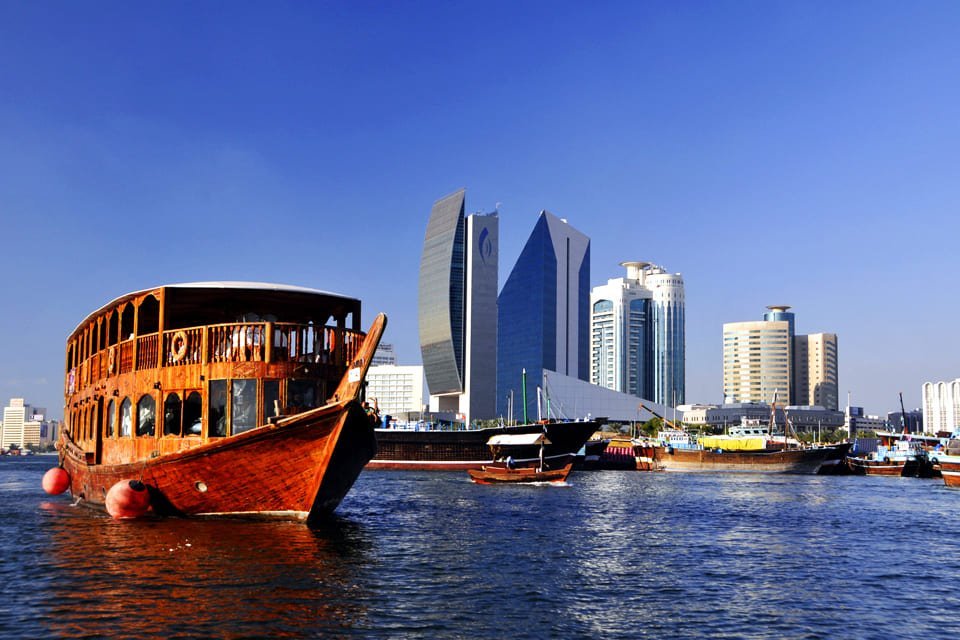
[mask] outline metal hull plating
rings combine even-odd
[[[458,470],[479,469],[491,461],[490,451],[487,444],[492,435],[537,433],[545,431],[550,442],[545,448],[545,458],[552,459],[577,453],[598,427],[595,422],[559,422],[553,423],[454,431],[437,430],[417,431],[389,429],[378,429],[376,433],[378,446],[377,454],[366,466],[371,469],[442,470]],[[539,457],[539,446],[511,448],[510,454],[518,460],[535,459]]]

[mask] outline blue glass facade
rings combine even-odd
[[[684,305],[675,303],[653,303],[653,357],[654,361],[653,390],[652,398],[656,402],[670,407],[685,403],[685,360]]]
[[[513,419],[522,420],[524,415],[522,371],[526,370],[526,400],[527,418],[532,421],[537,415],[536,387],[542,384],[543,369],[548,369],[585,380],[589,379],[589,240],[545,211],[540,217],[498,297],[497,400],[497,413],[507,417],[511,393],[513,398]],[[558,231],[571,233],[565,237],[558,237]]]

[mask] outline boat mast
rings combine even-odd
[[[901,413],[902,431],[905,435],[908,431],[907,426],[907,421],[902,396],[902,392],[899,392],[899,398],[901,406]]]
[[[522,370],[522,389],[523,411],[523,416],[524,424],[528,424],[527,407],[526,380],[526,371],[524,367]]]

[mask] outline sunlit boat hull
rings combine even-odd
[[[674,472],[724,472],[749,473],[815,474],[828,454],[828,450],[821,448],[756,452],[730,451],[718,452],[714,450],[690,449],[656,446],[654,450],[654,461],[657,469]]]
[[[890,460],[877,460],[855,457],[848,457],[847,462],[852,473],[859,475],[868,475],[902,477],[912,477],[917,475],[919,464],[916,458],[897,458]]]
[[[937,457],[941,474],[945,485],[949,487],[956,487],[960,488],[960,455],[955,455],[939,454]]]
[[[93,465],[84,463],[81,450],[65,435],[63,465],[70,475],[72,495],[86,505],[103,508],[110,487],[123,480],[139,479],[148,486],[153,510],[157,515],[254,517],[307,521],[330,513],[337,507],[376,450],[374,431],[369,419],[356,400],[318,408],[248,432],[183,451],[129,464]]]

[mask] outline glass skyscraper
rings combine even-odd
[[[608,283],[594,288],[591,294],[591,382],[604,387],[643,398],[665,406],[674,406],[685,402],[685,331],[683,279],[679,274],[669,274],[661,267],[644,262],[623,262],[627,270],[626,278],[610,279]]]
[[[497,414],[507,417],[512,406],[514,419],[523,420],[525,405],[528,420],[536,419],[536,387],[542,385],[543,370],[553,371],[585,381],[589,379],[589,341],[590,241],[586,236],[561,219],[546,211],[542,211],[532,232],[498,297],[497,386]],[[526,384],[522,378],[526,370]]]
[[[465,190],[460,190],[435,202],[428,222],[420,266],[418,316],[422,359],[433,411],[457,413],[462,421],[493,418],[495,414],[495,384],[497,331],[498,221],[496,214],[464,216]]]

